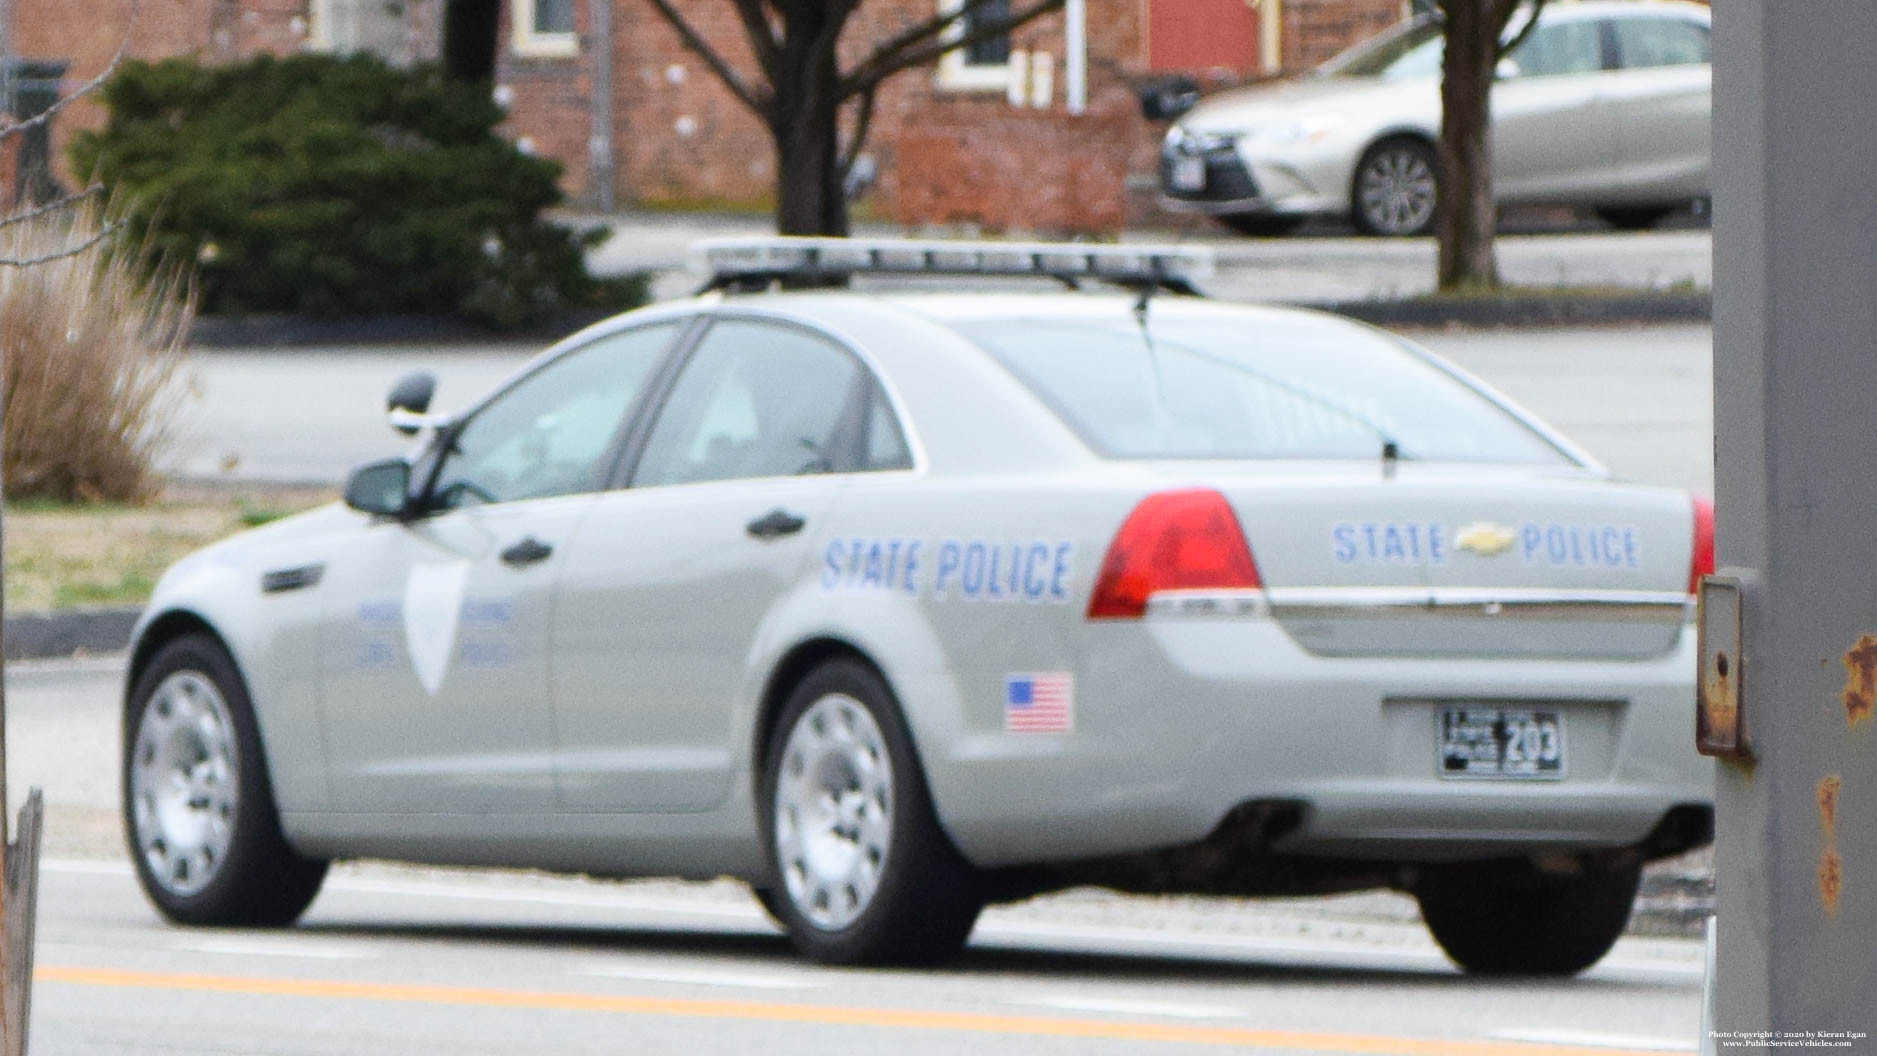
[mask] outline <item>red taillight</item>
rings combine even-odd
[[[1716,564],[1715,527],[1715,509],[1712,501],[1700,496],[1694,496],[1692,500],[1693,506],[1693,540],[1691,566],[1688,590],[1692,594],[1697,592],[1701,576],[1715,572]]]
[[[1237,518],[1222,493],[1208,488],[1161,492],[1145,498],[1127,518],[1109,548],[1090,600],[1089,619],[1143,617],[1149,596],[1160,591],[1186,589],[1253,589],[1261,587],[1261,580]]]

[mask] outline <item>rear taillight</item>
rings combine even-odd
[[[1191,489],[1156,493],[1143,500],[1124,522],[1107,552],[1088,607],[1089,619],[1130,619],[1143,617],[1150,595],[1167,590],[1258,589],[1262,584],[1239,522],[1222,493],[1211,489]]]
[[[1714,572],[1716,565],[1715,530],[1715,509],[1712,501],[1700,496],[1694,496],[1692,500],[1693,508],[1693,540],[1691,566],[1688,589],[1691,594],[1697,592],[1701,577]]]

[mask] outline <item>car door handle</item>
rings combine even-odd
[[[500,557],[502,562],[512,567],[519,568],[542,561],[551,555],[553,551],[552,546],[532,536],[524,538],[501,552]]]
[[[770,539],[792,534],[801,530],[805,525],[805,519],[778,508],[747,524],[746,529],[749,534],[759,539]]]

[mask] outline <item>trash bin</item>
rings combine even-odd
[[[59,100],[61,83],[70,62],[16,58],[8,60],[0,75],[4,85],[3,99],[6,111],[17,121],[28,121],[44,114]],[[18,150],[12,201],[15,208],[47,202],[64,193],[52,170],[51,135],[52,121],[48,120],[24,130]]]

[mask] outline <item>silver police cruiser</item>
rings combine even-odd
[[[409,457],[360,466],[339,503],[220,542],[178,563],[162,580],[134,638],[125,708],[124,811],[139,879],[162,914],[190,924],[289,924],[308,906],[331,859],[368,858],[634,876],[742,877],[808,958],[835,963],[930,963],[960,949],[983,905],[1091,882],[1126,891],[1288,896],[1390,886],[1416,895],[1435,938],[1469,972],[1571,973],[1595,963],[1622,932],[1644,863],[1711,838],[1711,771],[1691,747],[1691,580],[1712,565],[1712,508],[1684,493],[1615,482],[1586,453],[1449,364],[1399,338],[1328,315],[1183,296],[1211,265],[1202,250],[772,238],[707,245],[714,292],[625,314],[566,338],[481,402],[452,416],[430,413],[431,378],[413,375],[391,393],[392,424],[419,437]],[[1024,288],[1009,276],[1124,287],[1119,295]],[[940,294],[879,272],[968,276]],[[887,289],[809,289],[836,276]]]

